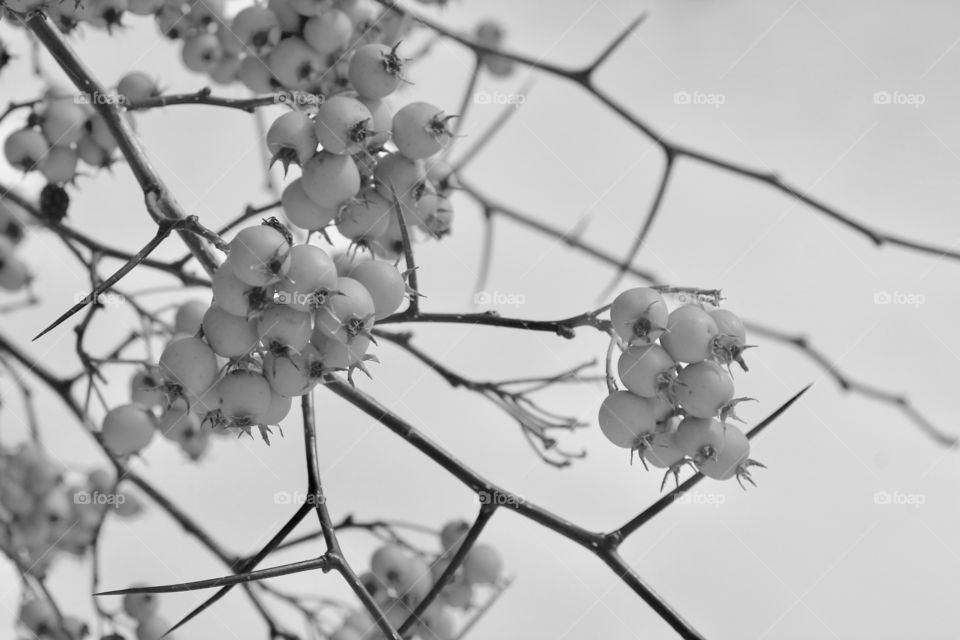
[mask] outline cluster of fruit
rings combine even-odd
[[[393,628],[398,629],[430,591],[448,564],[469,529],[469,523],[458,520],[447,523],[440,532],[441,554],[433,555],[417,551],[392,543],[379,547],[371,557],[369,572],[361,576],[361,581],[380,607]],[[453,578],[419,618],[412,633],[423,640],[451,640],[457,637],[461,625],[457,615],[468,611],[474,606],[475,590],[497,586],[501,578],[503,567],[500,553],[491,546],[479,543],[473,545]],[[340,628],[329,636],[330,640],[377,640],[384,637],[367,610],[361,609],[346,617]]]
[[[357,48],[349,60],[348,75],[350,89],[326,98],[316,109],[289,111],[271,124],[266,141],[275,161],[301,166],[301,175],[285,188],[281,201],[290,224],[309,231],[321,231],[334,224],[342,236],[385,257],[398,258],[403,246],[403,232],[396,208],[401,212],[411,241],[421,234],[438,239],[450,231],[453,211],[448,197],[454,185],[451,166],[439,158],[454,136],[448,125],[452,117],[428,102],[411,102],[396,110],[386,98],[402,84],[404,62],[395,49],[377,44],[368,44]]]
[[[26,560],[32,573],[41,576],[62,552],[81,556],[90,547],[105,515],[111,510],[122,517],[135,515],[140,509],[138,501],[131,495],[117,491],[110,473],[102,469],[95,470],[80,479],[68,479],[67,470],[44,454],[37,445],[24,444],[13,450],[0,449],[0,505],[4,526],[0,528],[0,547]]]
[[[234,427],[248,433],[256,426],[267,440],[270,425],[278,425],[291,409],[292,398],[306,394],[329,373],[364,369],[372,339],[370,331],[374,323],[399,309],[408,291],[404,276],[392,263],[381,260],[343,257],[335,262],[322,248],[311,244],[293,244],[289,231],[275,219],[240,230],[228,246],[228,258],[212,276],[213,304],[191,302],[178,309],[173,335],[163,351],[155,368],[140,372],[133,378],[131,403],[109,410],[100,433],[106,446],[117,455],[135,454],[148,446],[156,430],[175,441],[192,457],[199,457],[206,448],[209,430],[200,427],[208,424],[215,432]],[[151,409],[159,407],[162,411],[158,418]]]
[[[728,310],[716,308],[708,310],[700,302],[685,304],[669,312],[663,296],[655,289],[639,287],[622,292],[614,301],[610,309],[611,325],[622,348],[617,367],[620,380],[626,390],[613,390],[600,406],[599,425],[604,435],[615,445],[639,452],[643,464],[666,470],[661,488],[671,473],[676,480],[683,465],[691,464],[707,477],[723,480],[735,477],[752,483],[749,468],[761,464],[749,458],[751,444],[742,430],[726,422],[736,418],[734,406],[750,398],[735,398],[730,366],[734,361],[747,371],[742,355],[747,348],[745,327],[739,317]]]
[[[72,182],[77,175],[80,161],[95,169],[109,167],[117,144],[104,119],[86,101],[80,100],[73,94],[52,86],[45,91],[43,96],[31,112],[24,127],[11,133],[4,142],[4,155],[10,165],[25,172],[38,171],[51,184],[60,185]]]
[[[16,253],[17,246],[25,236],[25,227],[23,215],[14,204],[4,200],[0,200],[0,289],[8,291],[17,291],[27,286],[32,281],[32,275],[28,266]]]

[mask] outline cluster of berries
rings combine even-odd
[[[453,211],[448,197],[455,185],[451,167],[440,157],[454,136],[448,125],[452,117],[428,102],[411,102],[396,110],[386,98],[402,85],[404,61],[395,50],[379,44],[359,46],[350,59],[348,67],[349,89],[326,98],[319,107],[288,112],[273,122],[266,135],[269,151],[287,169],[291,163],[301,166],[301,175],[286,186],[281,201],[290,224],[309,231],[322,231],[333,224],[342,236],[385,257],[398,258],[404,245],[399,210],[412,242],[421,234],[437,239],[450,232]]]
[[[599,425],[605,436],[615,445],[639,452],[643,464],[666,470],[661,489],[671,473],[677,479],[681,468],[688,463],[708,477],[723,480],[735,477],[753,483],[749,469],[761,464],[749,458],[750,444],[744,432],[726,421],[737,418],[734,409],[737,404],[751,398],[735,398],[730,365],[735,362],[747,371],[742,355],[747,348],[745,328],[740,318],[729,310],[714,308],[709,311],[701,301],[682,305],[670,312],[661,293],[654,289],[641,287],[622,292],[610,307],[611,324],[622,350],[617,366],[620,381],[627,390],[613,390],[600,406]]]
[[[135,516],[141,509],[134,495],[118,492],[111,474],[103,469],[94,470],[82,478],[69,478],[66,469],[52,460],[35,444],[22,444],[17,449],[0,449],[0,511],[4,523],[0,530],[0,544],[7,553],[24,559],[33,574],[42,576],[63,551],[80,557],[89,549],[106,514],[111,511],[122,517]]]
[[[61,185],[72,182],[78,174],[78,168],[81,161],[93,169],[109,167],[118,144],[105,121],[88,102],[71,93],[51,85],[33,108],[23,128],[13,131],[4,142],[4,156],[10,165],[25,172],[38,171],[50,184]]]
[[[365,370],[365,362],[376,358],[366,353],[372,342],[371,330],[375,321],[396,312],[407,295],[405,276],[389,261],[344,256],[336,261],[315,244],[293,244],[289,230],[274,218],[241,230],[228,245],[228,258],[213,275],[213,303],[190,302],[178,310],[173,335],[155,366],[134,376],[132,402],[108,411],[101,432],[105,445],[118,455],[136,454],[149,444],[156,430],[178,443],[193,458],[201,456],[207,445],[209,427],[216,431],[234,427],[248,433],[256,426],[266,441],[270,425],[278,425],[291,409],[292,398],[304,395],[332,372]],[[159,418],[151,409],[162,408]]]
[[[430,591],[447,566],[469,529],[469,524],[461,519],[445,524],[440,533],[441,553],[435,555],[413,550],[394,543],[383,545],[376,550],[370,559],[370,571],[361,576],[361,581],[380,607],[393,628],[398,629]],[[422,640],[454,640],[463,624],[458,618],[475,607],[475,593],[477,589],[494,588],[500,583],[503,567],[502,558],[496,549],[488,545],[478,543],[471,547],[461,566],[436,599],[418,619],[411,633]],[[368,611],[361,609],[343,619],[341,627],[329,636],[330,640],[377,640],[384,637]]]

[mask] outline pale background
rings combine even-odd
[[[463,0],[441,15],[443,23],[468,29],[482,17],[497,16],[509,26],[508,43],[529,54],[574,65],[591,57],[641,9],[650,19],[605,65],[598,83],[672,138],[759,168],[769,168],[868,224],[952,247],[960,236],[957,204],[960,6],[950,2],[786,1],[516,2]],[[809,360],[782,346],[761,340],[748,375],[737,375],[738,393],[761,399],[742,411],[752,423],[812,380],[812,392],[754,444],[754,455],[770,467],[755,474],[760,488],[744,492],[734,483],[703,482],[700,491],[724,496],[722,506],[675,505],[629,540],[622,552],[652,586],[709,638],[948,638],[960,620],[960,529],[956,492],[960,476],[955,455],[936,446],[896,412],[856,396],[844,396]],[[905,390],[940,427],[957,430],[956,264],[891,248],[877,250],[861,237],[757,183],[685,161],[678,167],[661,216],[639,260],[670,283],[723,288],[730,309],[787,331],[804,331],[848,373],[891,389]],[[654,190],[662,161],[655,147],[570,84],[540,76],[520,113],[467,172],[490,195],[567,229],[589,213],[588,239],[622,254]],[[613,529],[657,498],[660,478],[633,466],[593,428],[565,441],[569,448],[587,447],[590,457],[561,472],[538,462],[511,421],[477,396],[455,390],[387,344],[373,380],[359,384],[491,479],[593,530]],[[502,511],[483,536],[501,549],[515,583],[475,631],[473,638],[673,638],[668,627],[591,555],[520,518]],[[471,493],[373,421],[322,390],[317,393],[322,474],[334,515],[402,517],[430,525],[475,513]],[[303,488],[302,444],[294,411],[283,439],[268,448],[259,442],[219,440],[203,464],[191,465],[167,442],[154,443],[137,466],[237,553],[256,550],[290,514],[273,493]],[[262,189],[261,148],[249,115],[206,107],[176,107],[136,119],[151,158],[186,208],[212,226],[272,197]],[[500,220],[490,290],[525,296],[525,305],[500,311],[529,318],[560,318],[591,309],[610,272],[556,244]],[[603,337],[582,329],[575,341],[503,329],[415,326],[419,344],[458,370],[481,380],[551,373],[603,354]],[[224,568],[155,508],[137,521],[110,524],[103,545],[103,586],[119,588],[135,582],[163,583],[219,576]],[[151,21],[130,17],[131,28],[111,38],[91,31],[76,44],[95,74],[110,84],[132,67],[155,74],[170,91],[196,90],[205,82],[181,69],[176,48],[158,39]],[[467,309],[480,249],[481,218],[468,201],[459,198],[453,236],[418,248],[425,310]],[[81,180],[69,220],[111,244],[137,248],[153,234],[135,184],[122,165],[114,173]],[[3,331],[26,341],[85,290],[85,278],[50,235],[35,234],[24,247],[44,298],[41,306],[2,320]],[[434,58],[416,66],[407,96],[456,110],[470,56],[445,44]],[[262,638],[261,624],[240,589],[180,634],[183,638]],[[51,451],[67,462],[88,465],[98,461],[94,447],[52,400],[40,406]],[[89,615],[85,569],[68,559],[57,566],[51,584],[70,612]],[[604,389],[591,385],[543,394],[550,407],[593,421]],[[75,371],[71,332],[66,325],[29,348],[58,372]],[[23,61],[0,74],[2,100],[32,97],[38,90]],[[8,629],[18,600],[16,576],[5,566],[0,583],[0,625]],[[284,584],[312,592],[346,594],[337,577],[310,573]],[[131,328],[131,313],[112,309],[96,329],[104,345]],[[724,95],[722,107],[675,105],[672,94],[682,90]],[[359,532],[344,536],[346,554],[363,569],[372,540]],[[174,620],[202,599],[203,593],[164,597],[163,614]],[[923,294],[923,306],[876,306],[877,291]],[[924,95],[922,107],[874,104],[877,90]],[[878,490],[921,496],[921,507],[874,504]],[[2,419],[5,443],[23,437],[15,399]],[[498,115],[498,107],[474,105],[466,130],[476,132]],[[512,92],[527,80],[522,74],[504,82],[484,77],[481,90]],[[118,371],[109,393],[118,403],[126,397],[127,371]],[[0,33],[25,54],[26,38],[3,25]],[[321,552],[305,547],[270,561],[283,563]],[[131,278],[126,288],[160,282],[147,275]],[[160,255],[178,257],[183,248],[173,239]],[[20,178],[0,167],[7,183]]]

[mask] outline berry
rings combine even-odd
[[[661,345],[677,362],[695,363],[700,362],[710,356],[714,338],[718,335],[719,331],[717,324],[709,314],[700,307],[694,304],[687,304],[676,309],[670,313],[667,323],[667,330],[661,339]]]
[[[174,321],[174,333],[195,334],[200,330],[203,318],[209,305],[201,300],[191,300],[182,304],[177,310]]]
[[[329,9],[317,16],[310,18],[303,27],[304,40],[322,55],[330,54],[347,48],[353,34],[353,24],[345,13],[337,9]]]
[[[390,102],[386,99],[371,99],[358,96],[358,100],[368,109],[372,117],[372,123],[368,133],[367,144],[368,148],[377,148],[383,146],[390,138],[393,118],[395,112]]]
[[[406,283],[403,277],[395,266],[383,260],[369,260],[360,263],[351,272],[350,277],[356,280],[366,288],[374,302],[375,312],[375,320],[380,320],[394,313],[401,305],[404,299],[406,290]]]
[[[625,291],[618,295],[611,305],[610,313],[613,329],[628,345],[637,344],[648,344],[657,340],[663,332],[668,322],[668,314],[666,305],[661,295],[653,289],[640,287]]]
[[[348,343],[359,335],[368,333],[373,324],[375,308],[372,298],[364,286],[354,279],[342,277],[338,279],[337,289],[338,295],[332,296],[326,305],[318,310],[316,314],[316,326],[322,332],[343,342]]]
[[[397,111],[392,122],[392,138],[400,153],[411,159],[425,159],[444,149],[449,143],[453,134],[447,127],[448,120],[456,116],[447,116],[438,108],[426,102],[414,102],[406,105]]]
[[[374,174],[374,180],[378,191],[386,198],[392,201],[394,197],[401,198],[412,197],[421,189],[426,178],[426,174],[423,162],[410,159],[398,153],[389,153],[379,159]]]
[[[467,583],[474,585],[496,585],[502,573],[502,559],[499,552],[491,546],[483,544],[475,544],[466,555],[463,565],[464,577]]]
[[[264,345],[272,350],[277,345],[298,351],[308,344],[313,329],[311,314],[298,310],[286,305],[271,305],[265,309],[258,319],[257,324],[257,331],[261,341]]]
[[[289,398],[302,395],[312,388],[311,368],[304,354],[293,353],[277,354],[268,351],[263,358],[263,374],[274,394]]]
[[[144,72],[136,71],[131,71],[124,75],[117,84],[117,93],[124,98],[125,102],[134,102],[159,96],[161,92],[157,82]]]
[[[392,48],[382,44],[368,44],[360,47],[356,50],[349,63],[348,76],[350,81],[354,88],[361,96],[372,99],[381,99],[396,90],[404,80],[402,74],[404,62],[397,54],[396,47]]]
[[[273,122],[267,132],[266,141],[269,150],[273,155],[271,164],[279,160],[286,171],[290,163],[295,163],[302,166],[316,152],[318,144],[313,128],[313,122],[304,113],[292,111],[282,115]]]
[[[258,336],[256,323],[243,316],[232,315],[216,305],[211,305],[204,315],[202,323],[204,337],[212,349],[217,355],[229,358],[236,358],[250,354],[256,347],[258,343]]]
[[[161,415],[157,423],[157,429],[164,438],[177,442],[181,442],[194,432],[201,429],[201,421],[197,414],[190,411],[185,400],[175,400]]]
[[[679,425],[674,436],[677,447],[688,457],[694,460],[698,465],[709,459],[716,459],[719,453],[723,450],[725,438],[725,427],[718,421],[711,418],[701,418],[687,417]]]
[[[601,430],[608,440],[618,447],[632,449],[641,448],[643,444],[654,432],[656,425],[655,415],[650,401],[627,391],[615,391],[607,396],[601,405],[598,419]]]
[[[275,77],[285,86],[292,89],[307,90],[317,80],[323,69],[323,64],[319,54],[304,41],[296,37],[289,37],[281,41],[271,52],[268,59],[269,67]]]
[[[227,374],[217,383],[216,394],[219,399],[219,409],[228,426],[243,427],[260,424],[270,407],[272,399],[271,388],[262,374],[251,371],[237,370]]]
[[[314,120],[314,129],[317,139],[324,150],[335,155],[354,154],[365,147],[373,124],[372,114],[361,102],[354,98],[342,95],[336,95],[326,100],[319,108]]]
[[[146,447],[153,438],[155,427],[153,415],[143,406],[135,404],[129,404],[117,407],[109,411],[104,419],[101,431],[101,435],[104,445],[114,453],[122,456],[137,453]]]
[[[618,361],[618,371],[621,381],[628,390],[640,396],[651,398],[657,397],[669,388],[674,376],[674,371],[677,365],[667,352],[661,346],[654,344],[648,345],[638,345],[630,347],[623,352]]]
[[[47,219],[58,222],[65,218],[69,208],[70,200],[69,196],[61,186],[49,183],[43,187],[40,193],[39,202],[41,214]]]
[[[136,630],[136,640],[161,640],[162,637],[165,640],[174,640],[174,636],[170,634],[164,635],[170,627],[170,624],[164,619],[158,616],[153,616],[139,621]]]
[[[241,316],[249,316],[258,313],[263,310],[270,301],[270,293],[264,288],[247,284],[238,278],[229,264],[224,262],[217,270],[212,277],[212,290],[215,303],[230,314]]]
[[[442,528],[440,532],[440,542],[444,553],[454,553],[457,549],[462,541],[466,536],[470,528],[470,524],[466,521],[461,519],[448,522]]]
[[[78,159],[76,151],[68,147],[54,146],[47,153],[40,161],[37,167],[39,171],[50,183],[59,184],[70,182],[76,176]]]
[[[218,365],[215,353],[205,342],[195,337],[188,336],[172,340],[163,351],[159,360],[159,369],[174,397],[186,393],[190,399],[198,398],[213,385],[218,375]]]
[[[47,599],[36,598],[25,602],[21,607],[19,613],[19,621],[25,628],[37,634],[44,633],[49,629],[53,629],[57,627],[57,622],[56,613],[53,607]]]
[[[281,199],[282,206],[289,222],[297,227],[311,231],[323,229],[333,222],[337,215],[337,207],[322,207],[308,197],[303,188],[301,178],[296,178],[284,189]]]
[[[33,129],[21,129],[9,135],[4,144],[4,154],[7,161],[13,167],[26,171],[30,171],[36,168],[38,164],[48,152],[48,143],[41,133]]]
[[[336,222],[337,230],[346,238],[360,244],[370,245],[371,241],[383,235],[387,231],[393,211],[392,203],[374,190],[370,189],[355,200],[350,201],[342,207]]]
[[[318,328],[314,330],[311,341],[316,350],[317,356],[325,370],[347,370],[352,367],[361,365],[365,359],[365,355],[371,343],[370,337],[365,335],[358,335],[346,343],[325,333]]]
[[[246,284],[262,287],[280,279],[289,267],[290,242],[284,232],[269,224],[262,224],[241,230],[229,244],[229,254],[225,264],[229,264],[235,276]]]
[[[123,598],[122,605],[126,614],[138,621],[142,621],[150,618],[156,615],[159,609],[159,600],[155,594],[126,594]],[[144,585],[133,585],[135,587]]]
[[[355,163],[349,155],[337,155],[324,151],[320,151],[311,158],[303,167],[301,185],[308,197],[320,206],[328,208],[336,208],[358,194],[361,184],[360,174]]]
[[[290,253],[290,267],[283,279],[278,285],[278,302],[287,305],[295,310],[304,312],[314,310],[325,304],[336,289],[337,283],[337,271],[332,260],[324,250],[314,245],[305,244],[292,247]]]
[[[236,14],[231,22],[230,27],[217,30],[223,35],[224,49],[236,54],[245,53],[262,53],[272,48],[280,42],[281,30],[277,15],[269,9],[259,5],[252,5],[244,8]],[[256,59],[256,54],[248,57]]]
[[[162,383],[158,372],[155,369],[151,368],[138,371],[133,376],[130,383],[131,389],[131,401],[142,406],[149,408],[160,406],[164,400],[164,395]]]
[[[292,407],[292,398],[284,396],[274,391],[271,396],[271,401],[267,410],[261,417],[262,424],[267,425],[279,425],[282,421],[289,413]]]
[[[724,447],[715,458],[703,460],[699,465],[700,472],[711,479],[724,480],[736,477],[742,488],[744,479],[755,485],[749,470],[751,466],[765,466],[749,458],[750,452],[750,443],[744,432],[734,426],[726,426]]]
[[[187,68],[198,73],[209,73],[218,66],[224,54],[219,40],[216,35],[208,33],[200,33],[185,40],[181,54],[182,61]]]
[[[85,124],[87,117],[82,108],[71,101],[61,99],[49,102],[40,117],[41,132],[51,146],[67,147],[78,142],[83,136],[85,132]]]
[[[688,415],[698,418],[709,418],[716,417],[723,407],[733,399],[734,385],[732,378],[720,365],[712,361],[704,361],[686,366],[680,373],[673,387],[674,397]]]

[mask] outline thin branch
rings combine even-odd
[[[259,107],[281,104],[287,101],[284,93],[280,93],[243,99],[214,96],[210,87],[205,87],[195,92],[156,96],[128,102],[124,100],[123,105],[127,111],[140,111],[176,105],[205,105],[230,108],[252,113]]]

